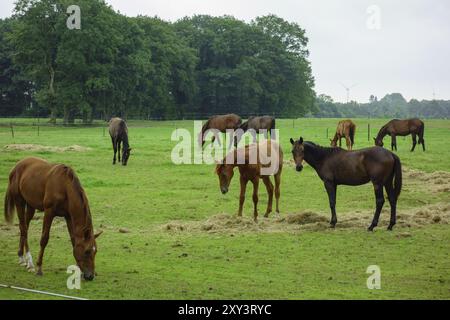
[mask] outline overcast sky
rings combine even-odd
[[[152,16],[156,15],[166,20],[174,21],[182,17],[195,14],[232,15],[247,22],[258,16],[273,13],[287,20],[296,22],[305,29],[309,40],[310,59],[315,80],[317,93],[328,94],[338,101],[346,101],[346,91],[343,86],[354,86],[350,91],[350,99],[365,102],[372,93],[380,98],[387,93],[400,92],[408,99],[432,99],[434,94],[437,99],[450,99],[450,1],[446,0],[332,0],[326,1],[298,0],[115,0],[106,0],[118,11],[129,16],[135,16],[139,14]],[[14,0],[0,0],[0,17],[11,16]]]

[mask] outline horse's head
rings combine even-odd
[[[229,186],[232,178],[234,174],[234,170],[233,172],[234,167],[231,165],[221,164],[217,164],[216,169],[216,173],[219,177],[220,189],[222,193],[222,194],[226,194],[228,191]]]
[[[382,138],[376,137],[378,138],[373,138],[374,140],[375,146],[378,146],[383,147],[384,143],[383,145],[383,141]]]
[[[337,141],[333,139],[330,139],[330,146],[333,147],[337,147]]]
[[[303,139],[301,136],[300,139],[296,141],[294,141],[291,137],[290,141],[293,147],[292,150],[292,154],[296,165],[296,169],[298,172],[302,171],[303,167],[304,153],[304,148]]]
[[[124,148],[122,154],[122,165],[125,166],[126,166],[131,153],[132,148]]]
[[[94,235],[91,229],[86,229],[81,239],[79,238],[75,238],[75,244],[73,249],[73,253],[77,263],[83,274],[85,280],[93,280],[95,275],[95,258],[97,251],[96,238],[103,232],[100,232]]]

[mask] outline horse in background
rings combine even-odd
[[[402,186],[402,173],[400,160],[397,155],[385,149],[378,147],[374,147],[353,151],[349,151],[339,148],[328,148],[319,146],[311,142],[304,142],[302,137],[295,142],[291,137],[292,151],[293,157],[296,165],[296,169],[299,173],[303,168],[303,160],[313,167],[323,182],[329,198],[329,202],[332,216],[330,224],[333,229],[337,222],[336,209],[335,211],[337,185],[344,185],[357,186],[372,182],[374,188],[376,200],[376,210],[371,224],[367,230],[372,231],[378,224],[380,214],[385,201],[383,190],[384,187],[388,196],[391,208],[391,215],[388,230],[391,230],[396,223],[396,210],[397,202]]]
[[[88,200],[77,176],[71,168],[62,164],[51,164],[41,158],[29,157],[18,162],[9,175],[9,182],[5,197],[4,207],[5,211],[5,220],[12,224],[15,208],[19,217],[20,238],[18,254],[20,264],[27,267],[30,272],[34,272],[34,266],[28,243],[28,231],[30,222],[34,215],[36,210],[44,211],[43,226],[40,244],[40,250],[37,262],[37,274],[42,276],[42,267],[44,251],[49,239],[51,225],[54,217],[59,216],[65,218],[73,249],[73,255],[86,280],[92,280],[95,275],[95,256],[97,252],[96,238],[101,234],[95,235]],[[24,248],[26,253],[24,258]]]
[[[271,135],[271,139],[275,139],[275,131],[272,132],[271,130],[275,129],[275,118],[271,116],[250,116],[247,121],[242,124],[239,128],[244,131],[237,135],[237,144],[241,139],[243,134],[249,130],[250,130],[253,137],[253,142],[256,142],[256,134],[263,132],[266,139],[267,139],[269,131]]]
[[[425,151],[424,130],[424,122],[416,118],[403,120],[395,119],[390,121],[380,129],[375,139],[375,145],[383,147],[383,138],[387,135],[391,135],[391,150],[397,150],[396,136],[406,136],[410,134],[412,135],[412,143],[413,141],[412,149],[409,151],[413,152],[416,146],[417,142],[417,135],[418,137],[418,143],[422,145],[423,151]]]
[[[123,143],[122,160],[122,165],[126,166],[130,155],[131,149],[129,145],[127,125],[123,119],[116,117],[109,120],[109,134],[110,134],[114,150],[113,165],[116,163],[116,154],[118,151],[118,161],[121,162],[121,143]]]
[[[225,134],[227,129],[231,129],[235,130],[238,129],[242,122],[241,118],[235,114],[227,114],[225,115],[218,115],[210,117],[207,121],[203,126],[198,138],[198,143],[203,147],[205,142],[204,139],[205,132],[210,129],[214,129]],[[213,131],[214,135],[211,142],[215,142],[216,137],[220,144],[220,138],[218,132],[214,132]],[[230,145],[231,147],[231,142]]]
[[[265,215],[266,218],[272,211],[273,194],[275,191],[276,205],[276,212],[279,213],[279,204],[281,177],[283,162],[283,153],[280,146],[276,142],[269,140],[265,140],[264,142],[248,145],[244,147],[232,150],[223,160],[221,164],[217,164],[216,169],[216,173],[219,178],[220,189],[223,195],[228,192],[230,183],[234,174],[234,168],[238,166],[240,175],[240,195],[238,216],[242,216],[243,206],[245,199],[246,187],[249,181],[253,183],[254,222],[257,222],[258,212],[257,206],[258,202],[258,196],[259,180],[262,179],[266,187],[268,195],[268,203]],[[260,148],[265,148],[267,157],[271,158],[270,162],[265,160],[261,161],[260,153]],[[270,179],[270,175],[274,175],[275,188]],[[269,172],[262,172],[263,168]],[[267,176],[265,173],[271,173]]]
[[[344,138],[346,139],[346,145],[348,150],[352,150],[354,143],[354,138],[356,129],[356,125],[350,120],[341,120],[343,121],[339,121],[334,138],[330,140],[332,148],[337,146],[337,142],[339,142],[339,147],[341,147],[341,139]]]

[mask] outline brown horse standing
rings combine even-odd
[[[235,130],[238,129],[242,122],[241,118],[235,114],[227,114],[225,115],[218,115],[210,117],[207,121],[203,126],[198,138],[199,145],[203,146],[205,142],[204,140],[205,132],[210,129],[214,129],[225,134],[227,129],[231,129]],[[214,131],[214,136],[211,141],[214,142],[216,137],[220,144],[220,139],[218,134]]]
[[[339,147],[341,147],[341,139],[344,137],[346,140],[346,145],[348,150],[352,150],[352,148],[354,144],[354,138],[356,129],[356,125],[350,120],[341,120],[343,121],[339,121],[334,138],[331,140],[331,144],[332,148],[337,146],[337,142],[339,141]]]
[[[126,166],[130,155],[131,149],[129,145],[128,135],[128,131],[127,126],[124,120],[116,117],[111,119],[109,123],[109,131],[111,138],[113,146],[114,151],[113,164],[117,163],[116,162],[116,154],[118,151],[118,161],[121,161],[120,153],[121,143],[123,142],[122,165]]]
[[[73,248],[73,254],[86,280],[93,280],[95,273],[95,256],[97,252],[96,239],[99,234],[94,235],[88,200],[77,176],[71,168],[62,164],[51,164],[40,158],[29,157],[18,162],[9,175],[9,183],[5,197],[5,218],[8,223],[12,223],[15,206],[19,218],[20,240],[18,253],[19,257],[19,264],[27,266],[28,271],[34,271],[34,266],[28,244],[28,232],[29,224],[34,215],[35,210],[44,211],[43,227],[37,264],[37,274],[42,276],[42,264],[44,251],[49,239],[51,225],[55,216],[65,217]],[[27,251],[24,259],[24,249]]]
[[[313,167],[321,179],[324,183],[328,195],[332,217],[330,223],[331,227],[335,227],[337,220],[335,208],[336,202],[336,195],[337,185],[348,185],[355,186],[372,182],[374,188],[376,199],[376,209],[373,220],[368,229],[370,232],[377,226],[382,208],[385,201],[383,191],[383,185],[386,190],[391,208],[391,215],[388,230],[391,230],[396,223],[396,210],[397,200],[401,190],[402,180],[401,162],[397,155],[389,151],[379,147],[375,147],[352,151],[347,151],[340,148],[328,148],[319,146],[311,142],[305,142],[301,138],[295,142],[291,137],[290,141],[293,146],[292,152],[296,166],[296,170],[300,172],[303,168],[302,163],[304,159],[309,165]]]
[[[387,135],[391,135],[391,150],[397,150],[396,136],[406,136],[410,134],[412,135],[412,140],[413,144],[411,152],[413,152],[417,143],[417,134],[419,138],[418,143],[423,145],[422,146],[425,152],[424,129],[424,122],[419,119],[416,118],[412,119],[403,120],[395,119],[390,121],[380,129],[376,138],[374,138],[375,142],[375,145],[383,147],[383,138]]]
[[[276,204],[276,212],[279,213],[279,205],[280,191],[281,175],[283,163],[283,154],[281,149],[277,143],[271,140],[249,145],[232,151],[224,158],[222,164],[216,165],[216,172],[219,178],[221,192],[224,194],[228,192],[229,185],[234,174],[234,168],[238,166],[240,174],[240,196],[238,216],[242,216],[243,206],[245,199],[246,187],[248,182],[251,181],[253,185],[254,220],[257,221],[258,212],[257,208],[258,196],[259,179],[262,179],[266,187],[268,195],[268,204],[265,216],[267,218],[272,209],[273,194],[275,190]],[[260,153],[267,155],[271,160],[260,158]],[[270,179],[270,175],[274,175],[275,189]],[[262,150],[266,149],[266,153]],[[258,151],[262,148],[261,152]]]
[[[275,139],[275,131],[272,132],[271,130],[275,129],[275,118],[271,116],[250,116],[247,121],[242,124],[239,128],[243,130],[243,133],[247,132],[250,129],[253,137],[253,141],[256,142],[256,134],[263,132],[266,140],[269,132],[271,135],[271,139]],[[237,134],[238,138],[237,143],[241,140],[242,134]]]

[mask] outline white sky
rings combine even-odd
[[[248,22],[257,16],[273,13],[289,21],[296,21],[306,31],[309,41],[310,58],[315,79],[317,93],[326,93],[338,101],[346,101],[346,92],[342,85],[357,85],[351,89],[350,98],[364,103],[372,93],[380,98],[387,93],[400,92],[408,99],[433,99],[433,91],[437,99],[450,99],[450,1],[446,0],[327,0],[220,0],[105,0],[115,9],[129,16],[134,16],[139,14],[152,16],[156,15],[166,20],[174,21],[182,17],[195,14],[230,15]],[[370,5],[377,5],[380,10],[380,30],[369,29],[366,23],[370,16],[366,11]],[[14,0],[0,0],[0,17],[6,17],[11,15]]]

